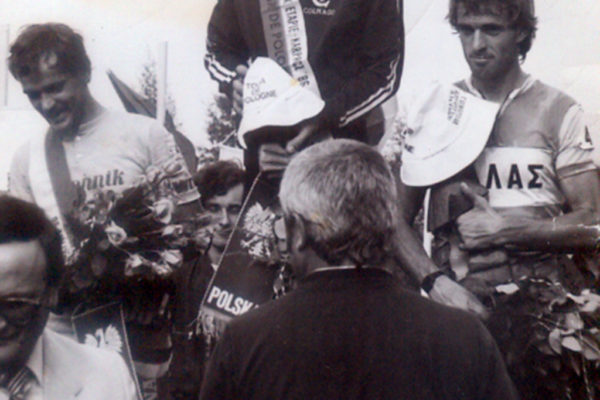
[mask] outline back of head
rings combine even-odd
[[[535,14],[534,0],[450,0],[448,19],[453,28],[457,29],[458,10],[461,5],[468,14],[479,15],[484,15],[488,14],[505,16],[512,27],[523,29],[528,35],[519,45],[519,52],[522,59],[525,58],[532,45],[537,27],[537,21]]]
[[[60,234],[53,224],[48,220],[42,209],[35,205],[13,197],[8,195],[0,195],[0,244],[4,244],[14,242],[26,242],[36,240],[40,243],[45,255],[47,268],[46,278],[48,287],[57,288],[60,283],[64,269],[64,262],[62,252]]]
[[[25,27],[11,46],[8,60],[10,73],[18,80],[35,73],[39,67],[40,60],[48,61],[50,65],[55,64],[59,71],[77,76],[90,78],[91,70],[91,64],[85,49],[82,36],[75,32],[66,25],[58,23],[47,23],[45,24],[35,24]]]
[[[395,183],[390,171],[382,156],[369,146],[353,140],[340,139],[326,141],[310,146],[294,157],[286,169],[280,187],[280,201],[286,218],[294,216],[302,219],[306,227],[308,243],[317,254],[331,265],[338,265],[346,259],[350,259],[358,265],[376,265],[382,262],[392,254],[398,216]]]

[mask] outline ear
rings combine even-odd
[[[529,36],[530,32],[522,28],[519,28],[517,32],[517,43],[521,43],[522,42]]]
[[[90,83],[91,79],[91,72],[87,72],[83,74],[82,75],[82,80],[86,85]]]
[[[298,215],[294,214],[295,215],[287,216],[285,218],[285,222],[288,252],[291,254],[297,253],[304,250],[307,246],[307,236],[306,225],[302,218]]]
[[[54,310],[58,307],[59,299],[59,292],[58,288],[54,287],[48,287],[45,295],[46,305],[49,309]]]

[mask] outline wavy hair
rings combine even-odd
[[[358,265],[375,265],[382,262],[393,254],[398,217],[395,182],[389,169],[382,156],[370,147],[354,140],[340,139],[326,141],[310,146],[293,158],[285,171],[281,184],[279,196],[286,219],[293,215],[302,219],[306,226],[308,243],[318,255],[332,265],[341,263],[344,259],[349,258]]]
[[[74,31],[68,25],[57,23],[48,23],[44,24],[34,24],[26,26],[15,40],[11,46],[8,62],[10,73],[18,80],[38,71],[40,60],[46,59],[54,54],[57,59],[56,64],[60,71],[82,77],[89,77],[91,73],[91,63],[84,46],[82,36]]]
[[[527,32],[527,37],[519,43],[519,55],[523,61],[531,47],[537,28],[537,20],[535,16],[534,0],[450,0],[448,19],[453,28],[457,30],[458,12],[459,5],[463,6],[468,14],[472,14],[476,15],[487,14],[502,15],[507,17],[511,26]]]
[[[199,170],[194,176],[194,182],[198,189],[203,205],[208,200],[216,196],[220,196],[225,194],[231,189],[239,184],[244,184],[245,180],[245,172],[240,165],[233,161],[217,161],[206,165]]]

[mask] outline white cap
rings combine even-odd
[[[409,111],[407,119],[407,133],[402,154],[401,180],[408,186],[430,186],[451,177],[472,163],[484,149],[494,124],[500,105],[476,97],[452,85],[445,85],[434,81],[418,98]]]
[[[246,147],[244,137],[247,133],[266,126],[292,126],[304,120],[314,117],[324,108],[325,102],[310,90],[304,87],[273,60],[265,57],[258,57],[249,68],[244,79],[243,102],[243,114],[238,133],[238,138],[242,146]]]

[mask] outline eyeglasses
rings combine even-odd
[[[2,317],[8,322],[15,325],[26,325],[35,317],[39,309],[47,305],[42,297],[35,299],[30,298],[8,297],[6,298],[0,298],[0,317]]]

